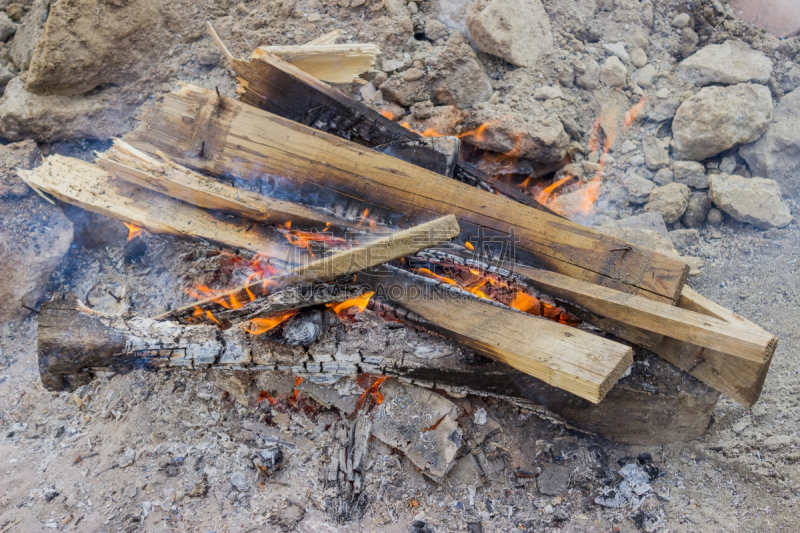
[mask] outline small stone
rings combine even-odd
[[[382,69],[385,73],[392,72],[406,65],[403,60],[394,60],[386,59],[381,61],[381,65]]]
[[[539,491],[543,494],[551,496],[557,496],[563,493],[566,489],[568,485],[571,471],[569,468],[557,465],[547,464],[542,467],[542,473],[539,479]]]
[[[322,18],[320,14],[316,12],[314,13],[309,14],[306,20],[309,22],[314,23],[319,22]]]
[[[621,87],[625,85],[627,78],[627,70],[625,66],[619,58],[615,56],[612,56],[607,58],[603,64],[600,77],[600,81],[606,85],[613,87]]]
[[[602,45],[604,50],[609,54],[617,57],[623,61],[627,63],[630,59],[629,55],[625,48],[625,44],[621,42],[615,43],[606,43]]]
[[[675,16],[671,22],[671,26],[675,27],[680,29],[688,27],[691,19],[689,14],[685,13],[682,13]]]
[[[630,158],[629,162],[631,166],[640,166],[644,164],[645,164],[645,159],[643,155],[639,154],[638,154]]]
[[[691,28],[686,28],[682,30],[679,53],[682,58],[687,58],[696,52],[699,41],[699,37],[695,31]]]
[[[645,138],[642,143],[646,164],[649,169],[654,171],[669,166],[670,160],[668,150],[670,143],[670,137],[659,138],[651,136]]]
[[[127,498],[133,499],[137,496],[138,492],[138,488],[134,485],[130,485],[125,489],[124,494]]]
[[[424,120],[429,118],[433,115],[433,111],[434,107],[431,101],[424,101],[415,103],[410,109],[412,117],[417,120]]]
[[[240,492],[246,492],[249,488],[249,483],[245,475],[241,472],[235,472],[230,479],[232,485]]]
[[[0,43],[8,41],[15,34],[16,30],[16,25],[9,17],[6,13],[0,12]]]
[[[713,86],[704,88],[681,104],[674,118],[672,127],[675,141],[676,154],[679,159],[697,161],[709,158],[737,145],[755,141],[764,133],[772,120],[773,106],[770,90],[766,86],[751,84],[739,84],[728,87]]]
[[[600,83],[601,73],[602,69],[599,63],[593,59],[589,59],[586,63],[584,72],[576,77],[575,82],[579,87],[589,90],[597,88]]]
[[[560,98],[564,98],[564,93],[560,88],[552,86],[546,86],[537,88],[534,92],[534,98],[537,100],[547,100]]]
[[[552,514],[554,511],[553,506],[549,504],[547,504],[544,508],[543,510],[545,514]]]
[[[631,152],[635,150],[636,148],[636,144],[632,141],[629,139],[625,141],[624,141],[621,146],[620,146],[618,151],[623,154],[626,154]]]
[[[666,184],[674,182],[674,175],[673,171],[668,168],[663,168],[658,170],[653,178],[653,182],[660,186],[666,185]]]
[[[428,19],[425,23],[425,28],[424,32],[426,37],[432,41],[436,41],[439,39],[447,39],[448,33],[447,26],[438,20],[434,19]]]
[[[409,14],[410,12],[412,15],[417,13],[418,11],[418,7],[416,3],[414,2],[410,2],[408,5]]]
[[[710,175],[710,197],[715,205],[738,221],[751,224],[761,229],[767,229],[773,227],[781,228],[786,226],[793,220],[788,205],[783,201],[777,181],[760,178],[745,178],[741,176],[722,174]]]
[[[25,10],[23,5],[18,3],[11,3],[6,8],[6,14],[12,21],[17,22],[21,20],[24,15]]]
[[[689,228],[697,228],[704,222],[712,206],[711,200],[706,192],[693,192],[690,197],[687,208],[681,220],[682,223]]]
[[[719,209],[713,208],[709,210],[706,218],[709,224],[716,226],[721,225],[724,221],[724,214]]]
[[[688,206],[688,202],[690,195],[690,191],[689,187],[683,184],[671,183],[664,186],[656,188],[651,192],[648,203],[644,207],[644,212],[656,212],[661,214],[665,223],[671,224],[679,220],[685,212]]]
[[[59,492],[54,489],[50,488],[52,489],[47,489],[44,494],[44,497],[47,502],[49,502],[56,498],[59,494]]]
[[[379,88],[381,84],[385,82],[389,77],[387,73],[383,71],[378,71],[374,76],[371,83],[375,88]]]
[[[652,104],[652,107],[648,113],[648,118],[657,122],[662,122],[673,118],[675,115],[681,104],[680,100],[675,97],[657,97]]]
[[[767,438],[763,441],[762,446],[769,451],[775,452],[780,451],[786,450],[792,446],[793,440],[792,436],[786,435],[775,435]]]
[[[371,103],[375,98],[378,91],[372,83],[367,83],[362,85],[359,91],[359,93],[361,100],[367,103]]]
[[[621,178],[622,185],[628,190],[628,199],[630,203],[637,204],[644,204],[648,202],[650,194],[655,187],[654,183],[635,174],[628,174]]]
[[[721,172],[727,174],[731,174],[735,171],[737,164],[735,157],[724,157],[718,167]]]
[[[649,88],[653,85],[657,71],[653,65],[645,65],[645,66],[636,70],[634,74],[633,81],[641,87],[645,89]]]
[[[634,65],[638,68],[642,68],[647,64],[648,60],[647,56],[645,52],[642,48],[637,48],[632,51],[631,56],[631,60]]]
[[[410,68],[403,73],[403,79],[408,82],[412,82],[420,79],[424,76],[424,72],[417,68]]]
[[[682,229],[673,231],[669,234],[675,248],[681,255],[685,255],[696,250],[696,248],[700,243],[700,239],[699,232],[695,229]]]
[[[705,173],[705,167],[700,163],[692,161],[674,161],[672,167],[674,174],[674,181],[678,183],[683,183],[691,187],[698,189],[708,189],[708,177]]]
[[[133,464],[135,460],[136,454],[135,450],[131,448],[126,448],[122,456],[118,462],[119,468],[124,468]]]
[[[474,423],[477,425],[485,425],[487,421],[487,413],[484,408],[480,408],[475,411],[474,418]]]
[[[204,474],[202,478],[187,494],[188,496],[193,497],[204,497],[208,493],[209,486],[207,478]]]
[[[540,0],[528,0],[521,2],[508,2],[504,0],[475,0],[471,5],[466,17],[466,23],[476,47],[483,52],[499,57],[517,66],[526,67],[535,67],[540,55],[554,46],[549,17]]]
[[[660,99],[665,99],[669,97],[670,96],[670,92],[669,88],[665,87],[660,89],[656,92],[656,97]]]
[[[698,86],[717,84],[727,85],[750,82],[763,84],[768,82],[773,70],[773,65],[771,60],[761,52],[754,50],[744,42],[729,40],[722,44],[706,46],[680,63],[679,68],[679,77]]]

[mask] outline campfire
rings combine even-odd
[[[485,135],[486,124],[451,135],[431,129],[418,132],[408,123],[358,102],[276,55],[280,50],[258,49],[249,60],[234,59],[209,25],[212,35],[239,78],[239,100],[225,98],[217,91],[186,85],[147,107],[137,128],[97,155],[95,164],[53,154],[33,171],[18,170],[25,182],[42,194],[123,221],[129,232],[128,240],[147,239],[150,233],[209,241],[226,248],[242,284],[217,291],[198,283],[185,291],[197,301],[155,316],[112,316],[93,311],[72,294],[62,294],[43,305],[39,319],[39,365],[42,381],[50,390],[72,390],[98,377],[143,368],[183,367],[259,371],[290,370],[312,382],[325,383],[367,375],[381,376],[363,393],[379,399],[379,386],[387,376],[540,404],[576,427],[633,442],[659,442],[671,438],[690,438],[701,430],[717,399],[696,399],[697,423],[689,423],[682,391],[650,401],[647,391],[630,391],[613,387],[631,368],[634,350],[651,352],[748,407],[757,401],[778,340],[772,335],[686,286],[689,267],[681,260],[600,233],[575,221],[593,210],[603,178],[606,159],[619,132],[634,125],[647,97],[629,109],[611,108],[595,121],[589,144],[594,174],[576,177],[566,167],[545,181],[532,175],[519,184],[482,171],[462,148],[461,139]],[[368,308],[383,320],[400,322],[454,341],[464,352],[445,359],[397,359],[392,353],[364,352],[350,358],[312,357],[306,361],[280,356],[290,346],[306,354],[324,352],[332,334]],[[482,167],[514,167],[518,146]],[[475,366],[467,353],[488,357],[495,363]],[[323,48],[308,53],[351,53]]]

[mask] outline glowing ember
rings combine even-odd
[[[374,291],[362,294],[361,296],[338,303],[329,303],[325,305],[330,308],[341,318],[345,318],[352,315],[351,309],[355,308],[356,310],[355,314],[359,314],[365,310],[369,302],[369,301],[374,294]]]
[[[471,251],[474,251],[475,247],[474,246],[471,242],[467,241],[463,244],[465,244],[465,247]]]
[[[344,249],[349,248],[353,245],[359,243],[356,241],[348,241],[342,238],[334,236],[329,233],[324,232],[293,230],[291,228],[291,220],[282,225],[277,227],[278,231],[282,233],[292,245],[307,249],[311,256],[315,257],[312,247],[315,243],[324,245],[330,248]],[[365,210],[365,215],[356,227],[357,229],[364,220],[368,211],[369,210]],[[376,228],[377,226],[370,220],[370,226]]]
[[[536,298],[518,289],[513,300],[509,305],[513,308],[523,312],[527,312],[532,309],[539,307],[540,301]]]
[[[355,412],[358,412],[363,406],[367,398],[371,397],[376,404],[379,405],[384,401],[384,395],[379,390],[380,386],[389,378],[386,376],[374,376],[370,374],[363,374],[358,378],[357,382],[359,386],[365,389],[364,393],[359,398],[356,404]]]
[[[282,323],[295,314],[296,311],[292,310],[274,315],[266,318],[258,318],[250,320],[250,328],[244,328],[249,333],[255,335],[260,335],[269,331]]]
[[[390,120],[393,120],[394,116],[393,112],[392,112],[388,110],[381,110],[381,115]]]
[[[124,222],[122,223],[128,228],[129,232],[128,236],[127,241],[130,241],[135,238],[143,234],[144,230],[140,227]]]

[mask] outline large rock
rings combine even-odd
[[[543,163],[560,161],[567,155],[570,139],[559,119],[547,117],[540,104],[527,114],[513,113],[509,107],[504,105],[484,105],[470,114],[462,131],[462,141],[484,149],[506,154],[513,153],[518,157],[536,160]]]
[[[761,178],[747,178],[735,175],[716,174],[710,176],[710,197],[714,204],[720,209],[738,221],[751,224],[761,229],[776,227],[781,228],[786,226],[793,220],[788,205],[783,201],[778,184],[773,180]]]
[[[88,96],[42,96],[31,93],[25,90],[19,78],[15,78],[8,85],[3,96],[0,100],[0,137],[15,141],[31,138],[40,142],[53,142],[61,140],[77,140],[86,138],[105,139],[120,135],[132,128],[134,106],[128,104],[122,97],[118,88],[111,88]]]
[[[380,86],[382,93],[406,107],[418,102],[430,101],[438,105],[450,105],[462,109],[470,108],[477,103],[485,101],[493,94],[491,81],[471,47],[463,36],[456,33],[450,37],[444,47],[438,47],[431,56],[426,59],[426,68],[421,78],[410,81],[405,79],[404,73],[396,73]]]
[[[678,159],[698,161],[711,157],[737,145],[755,141],[765,132],[772,119],[773,105],[770,90],[764,86],[752,84],[739,84],[728,87],[706,87],[684,102],[679,108],[673,120],[674,145]]]
[[[769,126],[765,134],[755,143],[741,148],[739,152],[755,175],[761,176],[777,181],[784,195],[788,197],[800,197],[800,89],[796,89],[784,97],[775,109],[774,120]]]
[[[691,192],[687,185],[676,183],[671,183],[664,186],[656,188],[651,192],[647,203],[644,208],[644,212],[653,212],[662,214],[664,222],[670,224],[679,220],[683,215],[687,209]]]
[[[506,0],[475,0],[469,10],[466,21],[476,47],[483,52],[499,57],[515,65],[524,67],[535,66],[537,60],[543,51],[551,49],[553,45],[553,39],[549,18],[540,0],[519,0],[511,2]]]
[[[679,76],[695,85],[700,86],[715,84],[723,84],[728,85],[748,82],[765,83],[769,80],[773,69],[772,61],[762,53],[751,48],[746,43],[739,41],[727,41],[722,44],[714,44],[706,46],[680,63],[679,70]]]
[[[16,176],[15,168],[31,168],[39,155],[34,142],[27,141],[0,147],[0,268],[3,274],[0,278],[0,322],[21,319],[30,313],[24,306],[34,308],[43,295],[49,278],[69,249],[73,236],[73,227],[60,208],[44,201]]]

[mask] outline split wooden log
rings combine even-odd
[[[278,199],[236,188],[183,167],[162,156],[160,161],[144,153],[121,140],[116,139],[111,147],[105,152],[97,154],[97,164],[113,176],[138,186],[202,208],[229,212],[254,221],[284,223],[288,221],[305,226],[322,228],[329,225],[352,229],[358,222],[321,209],[312,209],[301,204]]]
[[[234,59],[209,23],[208,28],[213,39],[239,77],[239,96],[241,101],[274,114],[374,149],[478,188],[510,198],[530,207],[552,213],[549,209],[525,194],[521,189],[482,172],[475,166],[456,157],[452,158],[449,154],[458,154],[459,142],[452,152],[436,138],[425,138],[360,102],[356,102],[337,89],[322,82],[313,76],[269,52],[268,48],[258,48],[248,60]]]
[[[210,212],[150,191],[136,187],[130,187],[122,194],[118,189],[118,185],[109,173],[97,166],[78,159],[56,155],[46,158],[42,165],[32,171],[16,170],[40,190],[72,205],[144,228],[154,233],[170,234],[182,237],[196,237],[236,249],[250,250],[280,257],[285,250],[281,245],[283,237],[273,229],[244,220],[237,220],[226,217],[216,217]]]
[[[196,87],[185,86],[180,91],[166,96],[163,102],[146,110],[140,127],[126,136],[127,142],[152,155],[162,151],[180,164],[216,176],[241,176],[255,180],[265,174],[281,176],[296,189],[298,197],[321,198],[355,198],[374,211],[389,213],[398,223],[404,220],[419,222],[450,213],[456,214],[462,229],[462,238],[480,234],[489,241],[500,239],[507,245],[510,233],[516,241],[514,251],[521,261],[584,280],[665,302],[676,303],[690,268],[682,261],[632,245],[553,215],[532,209],[502,197],[477,190],[405,162],[360,147],[348,142]]]
[[[659,367],[657,359],[635,366],[635,370],[608,393],[605,400],[597,405],[559,390],[500,363],[460,351],[449,342],[388,323],[366,310],[361,323],[338,332],[331,330],[310,347],[279,345],[266,337],[247,334],[241,326],[221,332],[213,326],[187,326],[142,318],[125,318],[102,315],[83,307],[74,295],[63,294],[42,305],[38,334],[40,371],[44,385],[51,390],[74,390],[95,378],[133,370],[167,368],[236,370],[244,389],[231,392],[235,397],[252,401],[264,387],[257,382],[265,372],[288,371],[305,378],[301,389],[316,398],[325,392],[313,384],[333,383],[366,372],[395,376],[431,388],[506,398],[538,412],[543,416],[553,416],[533,402],[550,407],[580,429],[593,432],[623,443],[657,445],[696,438],[705,431],[719,394],[683,372]],[[392,314],[391,302],[370,304],[383,314]],[[408,320],[409,313],[405,310],[394,316]]]

